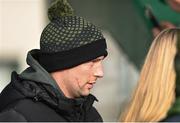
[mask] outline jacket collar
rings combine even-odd
[[[78,107],[80,110],[89,110],[92,106],[94,102],[94,101],[98,101],[96,97],[91,94],[85,97],[82,97],[74,99],[70,99],[65,97],[60,94],[59,93],[55,88],[48,84],[35,82],[33,81],[29,81],[21,79],[17,73],[15,72],[12,73],[12,78],[11,82],[13,86],[14,87],[23,95],[27,98],[31,98],[35,101],[39,101],[46,102],[48,105],[57,110],[57,109],[61,112],[63,111],[67,113],[71,113],[75,111]]]

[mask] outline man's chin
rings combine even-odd
[[[82,95],[83,96],[88,96],[90,94],[90,90],[87,90],[83,92]]]

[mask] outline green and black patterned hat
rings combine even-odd
[[[40,49],[41,53],[39,55],[39,63],[49,72],[70,68],[91,60],[92,60],[100,56],[104,56],[108,55],[106,50],[107,48],[105,39],[102,34],[100,30],[94,25],[81,17],[75,16],[73,15],[73,11],[69,4],[68,4],[66,0],[57,0],[56,2],[52,4],[48,11],[48,15],[51,22],[46,26],[41,35],[40,44]]]

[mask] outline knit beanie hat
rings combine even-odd
[[[66,0],[56,0],[49,9],[48,12],[48,16],[50,20],[50,23],[46,26],[41,35],[40,42],[40,52],[38,58],[39,58],[39,62],[43,68],[44,68],[49,72],[70,68],[86,62],[94,59],[100,56],[107,56],[107,52],[106,50],[107,48],[105,39],[102,34],[100,30],[94,25],[81,17],[75,16],[73,14],[73,10],[69,4]]]

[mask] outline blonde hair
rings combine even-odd
[[[135,90],[132,98],[129,104],[120,117],[120,121],[123,122],[142,122],[153,121],[151,122],[159,121],[166,117],[168,111],[175,99],[175,75],[176,77],[174,66],[174,60],[177,48],[176,49],[177,37],[177,30],[180,30],[178,29],[167,29],[160,33],[154,40],[147,55],[146,59],[141,71],[139,80],[137,86]]]

